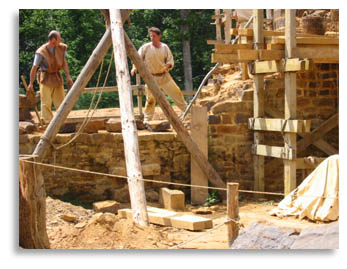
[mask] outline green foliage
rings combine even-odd
[[[204,206],[210,206],[216,204],[221,201],[220,198],[220,197],[217,191],[215,190],[209,190],[209,194],[205,201]]]
[[[21,9],[19,12],[19,88],[24,88],[20,79],[20,75],[24,75],[29,84],[29,76],[35,52],[41,45],[47,42],[48,33],[54,29],[60,31],[62,38],[62,42],[68,45],[68,61],[71,78],[75,80],[100,40],[105,31],[104,18],[99,10],[58,9],[29,9],[31,10]],[[210,25],[214,10],[190,10],[188,17],[183,21],[180,17],[180,9],[151,9],[147,10],[133,10],[130,16],[130,25],[126,23],[124,27],[128,35],[137,49],[145,43],[150,41],[148,34],[148,28],[155,26],[162,30],[162,42],[168,44],[174,56],[175,66],[171,73],[180,88],[184,89],[184,77],[182,47],[182,39],[190,39],[192,62],[193,84],[196,90],[203,78],[213,65],[210,61],[211,46],[207,45],[206,40],[215,38],[215,27]],[[119,106],[118,93],[104,93],[98,108]],[[83,93],[74,109],[84,109],[89,107],[91,96]],[[116,77],[113,63],[106,86],[116,86]],[[99,86],[101,86],[112,54],[111,49],[105,57],[103,73]],[[182,23],[189,23],[189,34],[182,36],[181,29]],[[87,87],[95,87],[97,82],[98,70],[91,79]],[[135,84],[135,77],[131,77],[131,83]],[[35,90],[38,91],[38,86],[35,82]],[[128,64],[131,70],[131,63],[129,59]],[[136,97],[133,101],[136,105]]]

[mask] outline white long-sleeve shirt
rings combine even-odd
[[[161,46],[158,48],[153,45],[150,41],[139,48],[138,52],[141,57],[149,70],[152,74],[156,74],[161,73],[166,64],[172,65],[169,69],[170,71],[174,65],[174,61],[172,53],[168,46],[164,43],[161,43]],[[161,85],[166,83],[172,78],[168,72],[161,76],[154,76],[160,86]]]

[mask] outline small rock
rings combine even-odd
[[[117,214],[120,204],[119,202],[112,200],[108,200],[106,201],[102,201],[93,203],[93,210],[96,212],[108,212],[112,213]]]
[[[60,218],[68,222],[74,222],[76,220],[76,216],[71,214],[62,214],[64,215],[60,215]]]

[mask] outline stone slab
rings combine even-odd
[[[166,226],[190,230],[194,231],[212,228],[214,222],[210,219],[197,216],[189,215],[190,214],[179,213],[163,209],[151,207],[147,207],[148,215],[150,223]],[[132,219],[132,209],[119,209],[118,213],[120,217],[125,218]]]

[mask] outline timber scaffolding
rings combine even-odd
[[[322,138],[326,133],[338,126],[338,113],[332,116],[311,132],[311,120],[297,119],[296,113],[297,109],[296,92],[296,72],[303,72],[312,70],[315,63],[339,63],[339,37],[334,37],[300,33],[296,33],[296,10],[285,10],[285,32],[273,31],[273,18],[271,10],[266,10],[266,15],[269,19],[264,19],[264,10],[253,9],[253,29],[232,28],[232,25],[238,25],[238,17],[234,15],[232,9],[224,9],[222,14],[220,9],[216,9],[213,17],[216,28],[216,40],[208,40],[207,44],[214,45],[214,51],[211,56],[212,63],[241,64],[242,80],[248,79],[248,70],[253,76],[254,85],[253,106],[253,118],[249,118],[248,128],[254,131],[254,143],[252,147],[252,154],[254,154],[254,191],[265,191],[264,176],[264,157],[272,157],[277,158],[270,162],[272,166],[277,166],[280,158],[284,163],[284,194],[286,195],[296,188],[296,169],[306,169],[311,165],[316,166],[325,158],[317,158],[310,164],[310,158],[297,158],[297,154],[303,152],[308,145],[313,144],[328,155],[338,154],[338,150],[327,143]],[[264,75],[278,72],[284,73],[285,88],[284,117],[283,119],[280,112],[265,106],[264,101]],[[264,133],[267,131],[281,132],[284,139],[284,147],[264,145]],[[233,36],[237,36],[239,42],[231,45]],[[265,118],[265,112],[270,115],[275,118]],[[222,28],[224,24],[224,41],[222,37]],[[297,135],[303,137],[297,142]]]

